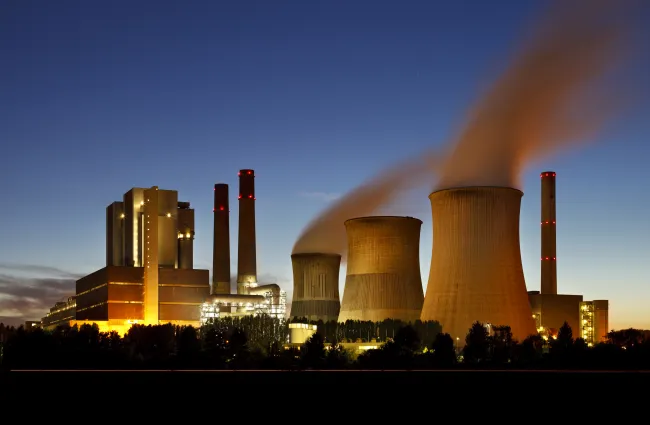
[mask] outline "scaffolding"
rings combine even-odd
[[[260,295],[264,296],[264,301],[260,303],[227,302],[227,301],[208,302],[201,304],[200,319],[201,324],[204,325],[210,321],[223,317],[242,316],[253,315],[251,316],[266,315],[280,319],[285,319],[286,311],[286,292],[282,291],[276,296],[271,290]]]
[[[594,343],[594,302],[582,302],[580,306],[580,337],[591,347]]]

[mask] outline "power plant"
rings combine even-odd
[[[214,218],[213,291],[201,308],[201,323],[224,316],[266,314],[276,317],[284,318],[286,306],[286,293],[276,284],[259,285],[257,279],[255,212],[254,169],[243,169],[238,172],[239,183],[238,259],[237,276],[237,294],[231,294],[230,281],[230,254],[228,192],[228,184],[216,184],[214,188]]]
[[[339,275],[341,259],[341,255],[335,254],[310,253],[294,254],[291,257],[294,283],[291,310],[291,317],[305,318],[310,321],[316,321],[321,320],[325,322],[338,319],[340,310],[339,283]]]
[[[157,187],[132,189],[123,196],[123,201],[110,204],[106,211],[106,267],[76,281],[76,294],[64,302],[58,302],[42,320],[43,326],[49,328],[66,323],[71,324],[96,323],[102,331],[116,331],[124,333],[134,324],[160,324],[191,325],[197,327],[211,319],[231,315],[247,315],[266,314],[284,319],[286,306],[286,293],[276,284],[259,285],[257,281],[253,169],[240,170],[240,205],[237,293],[231,294],[228,184],[215,184],[214,189],[213,278],[210,285],[209,270],[193,270],[194,212],[189,202],[178,202],[178,192],[171,190],[161,190]]]
[[[609,305],[606,300],[583,302],[583,295],[574,295],[558,294],[557,275],[556,230],[557,223],[556,214],[556,171],[545,171],[540,174],[541,184],[541,218],[540,222],[541,230],[541,274],[540,291],[529,291],[528,296],[537,330],[546,337],[555,335],[565,322],[571,327],[575,336],[580,330],[580,336],[589,343],[599,342],[604,338],[607,332],[607,307],[601,307]],[[594,326],[588,326],[593,320],[593,302],[599,307],[598,314],[598,320],[599,326],[594,334]],[[604,331],[600,328],[605,322]]]
[[[583,301],[582,295],[557,294],[556,211],[556,172],[541,172],[541,290],[526,292],[519,242],[519,220],[522,191],[508,187],[490,186],[463,187],[440,190],[430,194],[433,224],[433,246],[429,279],[425,297],[420,274],[419,247],[422,221],[413,217],[377,216],[353,218],[344,222],[347,239],[347,266],[343,297],[339,299],[339,275],[342,257],[339,253],[300,253],[291,255],[294,289],[291,316],[314,321],[381,321],[389,319],[411,322],[418,320],[440,322],[444,331],[457,340],[463,339],[475,321],[494,326],[508,325],[518,341],[539,332],[543,337],[553,336],[565,321],[590,344],[601,342],[607,334],[609,304],[607,300]],[[284,319],[287,294],[276,284],[260,284],[257,279],[254,169],[241,169],[239,173],[239,207],[236,293],[231,293],[231,272],[229,186],[223,183],[215,184],[213,194],[213,274],[211,283],[208,270],[193,269],[194,211],[188,202],[178,202],[178,192],[157,187],[132,189],[106,208],[106,267],[78,280],[75,295],[55,305],[42,321],[45,327],[68,323],[97,323],[100,329],[125,332],[133,324],[171,324],[197,326],[219,317],[266,314]]]
[[[420,272],[419,252],[421,220],[412,217],[377,216],[348,219],[345,224],[348,241],[348,259],[345,286],[338,322],[344,322],[348,320],[371,321],[382,321],[386,319],[397,319],[405,321],[414,321],[419,318],[424,297]]]
[[[516,189],[505,187],[466,187],[436,191],[429,196],[432,210],[433,228],[433,246],[429,279],[421,316],[422,321],[437,320],[453,338],[463,340],[472,324],[477,321],[485,324],[510,326],[514,337],[521,341],[536,332],[527,296],[520,251],[519,228],[520,204],[523,193]]]
[[[106,266],[76,281],[76,295],[55,307],[43,320],[43,326],[53,326],[64,323],[96,323],[102,331],[114,330],[124,333],[135,323],[148,324],[167,323],[198,326],[200,322],[200,307],[210,292],[209,271],[193,269],[194,212],[189,202],[178,202],[178,191],[160,189],[155,186],[149,188],[133,188],[124,194],[122,201],[112,203],[106,209]]]

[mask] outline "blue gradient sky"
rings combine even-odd
[[[10,301],[22,296],[24,287],[37,285],[42,279],[89,273],[105,265],[105,207],[133,186],[174,189],[196,209],[195,266],[211,268],[212,185],[217,182],[231,183],[233,271],[236,264],[237,172],[240,168],[255,168],[257,189],[258,273],[291,291],[290,249],[302,229],[327,204],[329,196],[344,193],[394,161],[447,141],[456,132],[465,112],[479,93],[503,68],[519,37],[544,2],[534,1],[233,1],[114,1],[110,2],[5,0],[0,18],[0,130],[3,164],[0,168],[0,277],[8,282],[0,294],[0,317],[40,317],[47,309],[32,295],[24,299],[26,307],[20,311]],[[610,327],[650,327],[650,202],[648,164],[650,157],[650,106],[640,102],[589,147],[530,167],[525,177],[521,221],[521,248],[528,289],[539,290],[539,172],[549,168],[558,172],[558,291],[585,295],[585,299],[610,299]],[[399,210],[422,219],[422,278],[426,286],[432,237],[427,194],[399,206]],[[649,59],[646,53],[637,59],[625,77],[640,99],[649,98]]]

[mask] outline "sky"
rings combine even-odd
[[[302,229],[332,201],[396,161],[448,142],[459,128],[470,105],[504,68],[517,43],[543,6],[544,1],[311,1],[115,1],[111,2],[4,0],[0,17],[0,133],[3,163],[0,173],[0,305],[0,321],[15,323],[42,317],[53,303],[74,293],[74,279],[105,266],[105,208],[131,188],[156,186],[179,191],[179,200],[190,201],[196,215],[195,267],[211,269],[213,184],[230,183],[232,271],[236,270],[237,171],[248,167],[256,170],[258,272],[261,283],[276,282],[291,294],[291,250]],[[650,56],[645,44],[622,77],[636,94],[632,107],[587,146],[529,166],[524,177],[520,226],[522,259],[528,290],[539,290],[540,216],[540,171],[557,171],[558,292],[610,300],[610,328],[650,327],[650,234],[648,177],[650,117]],[[393,211],[423,219],[420,254],[423,285],[427,284],[432,243],[431,214],[426,192],[403,198]],[[346,276],[341,268],[341,295]]]

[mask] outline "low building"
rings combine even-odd
[[[608,318],[608,309],[609,305],[608,300],[594,300],[592,301],[585,301],[580,303],[580,320],[579,337],[583,338],[589,346],[607,341],[607,335],[609,331]]]
[[[574,336],[577,337],[580,327],[580,305],[583,300],[583,295],[543,294],[538,291],[530,291],[528,294],[529,301],[538,332],[552,334],[556,334],[566,321],[571,328]]]
[[[89,323],[96,322],[101,328],[120,330],[136,323],[144,323],[145,314],[144,297],[144,269],[140,267],[108,266],[78,280],[77,285],[77,309],[76,320]],[[199,326],[201,305],[210,293],[209,270],[161,268],[158,271],[158,323]]]
[[[65,301],[57,302],[41,320],[42,326],[45,329],[52,329],[60,325],[66,324],[76,319],[76,296],[71,296]]]

